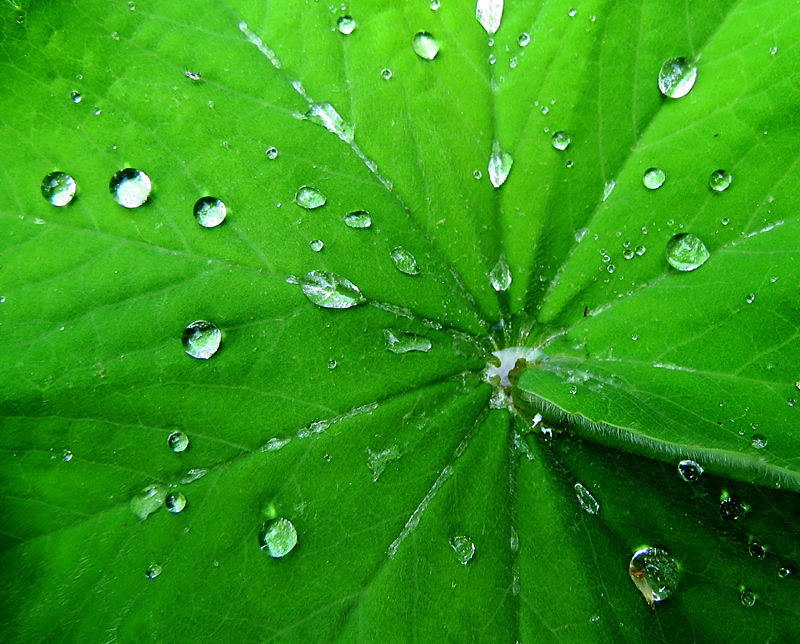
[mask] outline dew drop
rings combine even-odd
[[[778,50],[778,46],[774,46],[770,48],[769,53],[773,55],[777,54]]]
[[[488,170],[491,183],[495,188],[499,188],[506,180],[513,164],[513,159],[510,154],[500,149],[499,141],[495,140],[493,144],[493,151],[488,164]]]
[[[271,160],[273,160],[277,158],[279,154],[279,152],[277,148],[273,146],[268,148],[267,147],[266,154],[267,158]]]
[[[779,569],[777,574],[779,578],[783,579],[787,577],[791,574],[789,569],[783,567]]]
[[[225,219],[227,214],[227,208],[224,202],[213,197],[207,196],[201,198],[194,204],[193,213],[198,223],[205,228],[210,228],[215,227],[222,223]]]
[[[431,349],[432,344],[429,338],[417,334],[409,333],[394,332],[388,329],[384,329],[383,333],[386,341],[386,348],[391,352],[397,354],[403,354],[416,351],[426,353]]]
[[[753,448],[758,449],[763,449],[767,447],[767,438],[762,434],[754,434],[751,438],[750,443]]]
[[[326,197],[317,189],[303,184],[298,190],[295,196],[294,200],[297,205],[306,209],[315,209],[323,206],[326,202]]]
[[[198,359],[208,359],[214,355],[218,350],[221,342],[221,333],[220,329],[210,322],[205,320],[198,320],[187,325],[182,334],[182,341],[183,347],[186,353],[191,356]]]
[[[476,170],[473,172],[473,176],[476,180],[480,180],[482,177],[483,176],[481,171],[480,170]]]
[[[200,73],[191,71],[189,70],[185,70],[184,72],[184,76],[189,79],[193,81],[200,81],[202,78]]]
[[[712,189],[717,192],[723,192],[732,184],[732,176],[724,170],[720,169],[712,173],[709,180],[709,184]]]
[[[491,54],[488,56],[488,60],[489,64],[493,65],[496,63],[497,59],[495,55],[493,54]]]
[[[679,233],[672,237],[668,242],[666,246],[666,258],[669,264],[680,271],[692,271],[700,267],[707,261],[710,256],[709,252],[701,240],[697,237],[688,233]]]
[[[755,301],[756,297],[756,293],[749,293],[746,298],[746,302],[747,304],[751,304]]]
[[[162,567],[157,564],[151,564],[146,568],[145,574],[148,578],[152,580],[159,576],[162,572]]]
[[[439,52],[439,44],[437,39],[431,34],[425,31],[416,33],[412,40],[412,46],[416,54],[420,57],[427,60],[433,60]]]
[[[692,460],[683,460],[678,465],[678,472],[680,477],[687,482],[696,482],[704,472],[704,470],[699,464]]]
[[[576,483],[574,487],[578,501],[582,508],[589,514],[593,515],[598,513],[600,508],[600,504],[590,492],[580,483]]]
[[[737,521],[744,515],[746,510],[743,504],[736,500],[730,497],[724,497],[720,503],[720,513],[723,520],[728,521]]]
[[[511,271],[504,254],[501,254],[496,264],[488,275],[491,284],[495,291],[499,292],[507,290],[511,284],[513,279]]]
[[[658,168],[650,168],[644,173],[643,180],[644,185],[649,189],[654,190],[659,188],[664,184],[666,177],[664,171]]]
[[[317,239],[310,242],[309,243],[311,249],[315,252],[319,252],[322,250],[324,246],[324,242],[321,240]]]
[[[526,47],[530,42],[530,35],[528,32],[524,32],[518,37],[517,41],[519,46],[522,47]]]
[[[574,384],[570,384],[568,390],[571,396],[572,395],[576,395],[577,393],[577,386]]]
[[[628,260],[632,259],[633,258],[635,254],[633,250],[629,249],[624,249],[622,253],[624,258]]]
[[[541,109],[542,114],[545,115],[549,112],[549,107],[547,106],[542,106]]]
[[[568,15],[571,17],[575,17],[577,14],[577,9],[573,8],[569,10]]]
[[[512,69],[516,67],[518,63],[518,59],[516,56],[512,56],[509,60],[509,65]]]
[[[189,439],[187,435],[179,431],[170,433],[168,437],[168,444],[171,450],[176,453],[184,452],[189,447]]]
[[[73,458],[73,453],[69,450],[64,449],[62,453],[62,461],[64,462],[68,462],[72,460]]]
[[[111,193],[117,203],[127,208],[135,208],[139,207],[145,203],[149,197],[152,186],[149,176],[145,173],[137,169],[131,168],[126,168],[114,174],[110,182],[109,187]]]
[[[607,269],[608,273],[612,274],[615,272],[616,268],[614,264],[608,264]]]
[[[329,360],[327,365],[329,370],[332,370],[336,368],[338,364],[337,361],[332,359],[333,360]]]
[[[49,174],[44,178],[41,184],[41,191],[43,196],[48,202],[54,206],[61,207],[65,206],[73,200],[77,187],[75,180],[70,176],[63,172],[56,171]]]
[[[679,578],[678,566],[666,551],[656,548],[646,547],[636,551],[629,565],[629,575],[650,606],[667,598],[676,590]]]
[[[757,599],[754,593],[745,589],[741,591],[741,595],[740,596],[742,605],[749,608],[755,605]]]
[[[571,138],[566,132],[562,131],[556,131],[552,136],[551,142],[553,147],[558,150],[566,150],[571,142]]]
[[[288,554],[297,544],[297,533],[292,523],[288,520],[284,518],[278,518],[264,524],[259,535],[259,543],[262,550],[266,549],[271,557],[276,558],[281,558]]]
[[[82,101],[82,97],[81,93],[76,90],[72,90],[70,93],[70,99],[73,103],[77,104],[81,102]]]
[[[438,0],[431,0],[429,5],[431,10],[433,11],[437,11],[440,7],[440,1]]]
[[[337,28],[339,32],[345,35],[351,34],[354,30],[356,26],[355,20],[351,16],[345,15],[339,18],[337,22]]]
[[[471,538],[467,536],[454,536],[449,541],[450,545],[454,552],[457,559],[461,564],[466,566],[473,558],[475,551],[475,546]]]
[[[186,497],[180,492],[168,493],[165,499],[165,506],[169,512],[177,514],[181,512],[186,507]]]
[[[755,541],[749,545],[749,549],[748,549],[751,556],[758,559],[763,559],[766,555],[766,550],[759,542]]]
[[[100,115],[102,112],[100,108],[96,108],[93,110],[93,114],[96,115]]]
[[[138,495],[133,498],[130,503],[130,510],[141,520],[146,520],[148,516],[160,508],[163,504],[169,489],[165,485],[159,484],[155,484],[146,488]]]
[[[402,247],[396,247],[391,251],[390,256],[396,267],[399,271],[408,275],[415,275],[419,274],[419,269],[415,257],[408,251]]]
[[[372,223],[369,212],[364,210],[361,210],[349,213],[344,216],[344,223],[351,228],[359,228],[361,229],[370,227]]]
[[[565,164],[567,168],[572,168],[574,164],[574,162],[573,161],[568,159]]]
[[[382,78],[386,80],[387,80],[391,79],[393,74],[391,69],[387,68],[383,68],[380,73]]]
[[[680,98],[686,95],[692,88],[695,83],[697,75],[697,67],[682,56],[669,59],[663,63],[658,78],[658,85],[661,93],[670,98]]]
[[[344,309],[359,305],[366,301],[358,287],[348,280],[334,273],[326,271],[315,270],[308,273],[298,280],[304,294],[311,302],[323,308]]]

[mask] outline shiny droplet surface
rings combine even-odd
[[[767,446],[767,438],[762,434],[754,434],[751,438],[750,443],[753,448],[758,449],[765,449]]]
[[[169,512],[178,514],[186,507],[186,497],[180,492],[168,493],[165,499],[165,506]]]
[[[504,0],[477,0],[476,9],[476,17],[477,19],[489,35],[495,34],[499,28],[502,19],[504,4]]]
[[[113,175],[109,185],[110,191],[116,202],[127,208],[135,208],[139,207],[145,203],[149,197],[152,186],[149,176],[145,173],[137,169],[131,168],[124,168]]]
[[[669,264],[678,270],[686,272],[695,270],[704,264],[710,258],[710,253],[699,238],[689,233],[679,233],[671,238],[666,245],[666,258]]]
[[[580,483],[576,483],[574,487],[578,501],[582,508],[589,514],[593,515],[598,513],[600,509],[600,504],[590,492]]]
[[[440,47],[436,38],[430,33],[422,31],[415,34],[412,40],[412,45],[413,49],[418,56],[427,60],[433,60],[439,52]]]
[[[49,174],[44,178],[41,184],[41,192],[43,196],[48,202],[54,206],[61,207],[68,205],[73,199],[76,193],[77,187],[75,180],[70,176],[63,172],[56,171]]]
[[[363,210],[347,213],[344,217],[344,223],[351,228],[359,228],[361,229],[371,227],[372,221],[369,212]]]
[[[504,254],[501,254],[497,262],[488,275],[489,280],[494,290],[498,292],[507,290],[512,283],[513,279],[511,271]]]
[[[790,575],[791,573],[792,572],[788,569],[784,567],[783,567],[778,570],[777,576],[781,579],[784,579]]]
[[[680,477],[687,482],[694,482],[698,480],[705,470],[700,465],[692,460],[683,460],[678,465],[678,472]]]
[[[732,184],[732,175],[721,169],[715,171],[710,175],[709,184],[712,189],[717,192],[723,192]]]
[[[168,444],[171,450],[176,453],[184,452],[189,447],[189,437],[181,431],[177,431],[169,434],[168,439]]]
[[[82,100],[82,96],[79,91],[75,90],[74,90],[70,92],[70,100],[74,103],[80,103]]]
[[[647,547],[636,551],[629,565],[629,575],[648,603],[653,606],[656,602],[660,602],[667,598],[676,590],[680,576],[677,564],[666,551],[657,548]]]
[[[643,183],[648,189],[653,190],[660,188],[664,184],[666,177],[664,171],[658,168],[650,168],[643,174]]]
[[[403,354],[416,351],[426,353],[431,349],[432,344],[429,338],[419,335],[411,333],[396,332],[385,328],[383,332],[386,342],[386,348],[391,352],[397,354]]]
[[[492,184],[495,188],[499,188],[506,180],[513,164],[513,159],[511,155],[500,148],[499,142],[496,139],[493,144],[493,150],[489,160],[488,169],[490,180]]]
[[[357,286],[348,280],[334,273],[326,271],[315,270],[308,273],[298,280],[304,294],[311,302],[323,308],[344,309],[358,305],[366,301]]]
[[[324,246],[324,242],[321,240],[317,239],[310,242],[309,243],[311,250],[315,252],[319,252],[323,250]]]
[[[337,28],[339,32],[345,35],[351,34],[354,30],[356,26],[356,21],[352,17],[348,15],[344,15],[339,18],[337,22]]]
[[[766,550],[759,542],[755,541],[750,544],[748,549],[751,556],[758,559],[763,559],[766,555]]]
[[[288,554],[297,545],[297,533],[292,523],[288,520],[284,518],[278,518],[264,524],[259,535],[260,548],[267,551],[269,555],[275,558],[281,558]]]
[[[198,320],[187,325],[182,334],[182,341],[183,347],[186,353],[191,356],[198,359],[209,359],[218,351],[221,341],[221,333],[220,329],[210,322],[205,320]]]
[[[557,131],[552,135],[551,142],[553,147],[558,150],[566,150],[571,142],[571,138],[566,132],[562,131]]]
[[[408,251],[402,247],[396,247],[391,251],[390,255],[393,262],[397,269],[401,272],[408,275],[415,275],[419,274],[419,269],[415,257]]]
[[[392,70],[388,68],[383,68],[380,73],[382,78],[386,80],[387,80],[391,79],[393,74]]]
[[[686,59],[682,57],[671,58],[664,62],[659,73],[658,80],[658,85],[661,93],[670,98],[680,98],[689,93],[695,83],[697,75],[697,67]]]
[[[193,211],[195,218],[200,225],[206,228],[210,228],[218,226],[225,220],[227,213],[227,208],[224,202],[214,197],[207,196],[201,198],[194,204]]]
[[[73,453],[69,450],[65,449],[62,453],[62,461],[65,462],[70,462],[73,458]]]
[[[440,7],[440,0],[430,0],[429,6],[432,11],[437,11]]]
[[[273,146],[267,148],[265,152],[268,159],[273,160],[277,158],[279,154],[279,152],[277,148]]]
[[[299,188],[294,199],[295,203],[299,206],[306,209],[315,209],[324,205],[327,199],[320,191],[312,187],[304,185]]]
[[[160,508],[164,503],[168,490],[167,486],[160,484],[155,484],[146,488],[132,499],[130,503],[130,510],[141,520],[145,520],[151,514]]]
[[[522,47],[526,47],[530,42],[530,35],[528,32],[524,32],[518,37],[517,41],[519,46]]]
[[[156,564],[152,564],[147,567],[145,571],[145,575],[150,579],[154,579],[159,576],[162,572],[162,566]]]
[[[472,559],[475,552],[475,546],[471,538],[467,536],[460,535],[452,537],[449,542],[459,563],[466,566]]]
[[[742,605],[749,608],[755,605],[757,599],[756,595],[752,592],[745,589],[741,591],[740,597]]]

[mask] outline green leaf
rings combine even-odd
[[[610,643],[789,642],[797,635],[800,565],[799,333],[800,225],[798,12],[791,1],[510,3],[499,16],[497,2],[390,3],[366,0],[336,6],[318,2],[90,2],[6,2],[1,7],[0,326],[4,340],[0,502],[0,629],[8,642],[395,642]],[[144,205],[128,209],[111,198],[111,177],[128,167],[147,173],[153,188]],[[656,83],[662,63],[678,56],[697,66],[696,84],[684,98],[664,98]],[[694,234],[710,253],[697,269],[679,272],[666,259],[674,235]],[[659,590],[656,571],[630,562],[641,548],[657,548],[676,564],[679,579]],[[52,172],[68,173],[78,188],[70,204],[55,207],[41,194]],[[200,226],[194,212],[220,199],[228,210],[221,225]],[[655,190],[642,184],[647,169],[662,169],[667,180]],[[708,184],[717,169],[733,177],[724,192]],[[263,539],[271,526],[290,536],[270,549]]]

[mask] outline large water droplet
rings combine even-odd
[[[650,168],[644,173],[643,180],[644,185],[649,189],[654,190],[659,188],[664,184],[666,177],[664,171],[658,168]]]
[[[220,329],[210,322],[205,320],[199,320],[189,324],[184,330],[182,336],[182,342],[185,352],[191,356],[198,359],[208,359],[214,355],[219,348],[221,340],[221,333]]]
[[[679,475],[684,481],[691,482],[696,482],[705,470],[697,463],[691,460],[683,460],[678,465],[678,471]]]
[[[528,32],[524,32],[518,37],[517,41],[519,46],[522,47],[526,47],[530,42],[530,35]]]
[[[74,90],[70,92],[70,100],[74,103],[80,103],[82,100],[82,96],[80,92],[76,90]]]
[[[299,206],[308,209],[314,209],[323,206],[326,202],[326,197],[318,189],[304,185],[299,188],[294,199],[295,203]]]
[[[489,35],[495,34],[499,28],[502,19],[504,2],[503,0],[477,0],[476,11],[476,17]]]
[[[571,142],[571,138],[566,132],[562,131],[556,131],[552,136],[551,142],[554,148],[562,151],[567,149]]]
[[[151,181],[148,175],[141,171],[133,168],[126,168],[114,174],[110,182],[109,187],[110,191],[117,203],[127,208],[135,208],[139,207],[145,203],[149,197],[152,186]]]
[[[419,274],[419,269],[415,257],[408,251],[402,247],[396,247],[391,252],[390,256],[396,267],[399,271],[408,275],[415,275]]]
[[[369,212],[362,210],[345,214],[344,221],[346,225],[352,228],[367,228],[371,226],[372,221]]]
[[[345,35],[351,34],[354,30],[356,26],[356,22],[351,16],[345,15],[339,18],[337,22],[337,28],[339,32]]]
[[[326,271],[315,270],[310,272],[298,280],[303,292],[311,302],[323,308],[344,309],[366,302],[358,287],[348,280],[334,273]]]
[[[324,247],[324,243],[322,240],[318,239],[316,240],[312,240],[309,244],[312,251],[317,252],[321,252]]]
[[[463,565],[467,565],[473,558],[475,551],[475,545],[470,537],[461,535],[463,536],[455,536],[451,538],[449,543],[455,554],[459,562]]]
[[[185,451],[189,445],[189,437],[181,431],[171,432],[168,438],[168,445],[173,452],[178,453]]]
[[[198,223],[202,226],[208,228],[215,227],[222,223],[225,219],[227,214],[227,208],[224,202],[213,197],[207,196],[198,200],[195,204],[193,210],[194,215]]]
[[[433,35],[427,32],[419,32],[412,38],[412,46],[416,54],[420,57],[427,60],[433,60],[439,52],[439,43]]]
[[[390,351],[396,354],[402,354],[414,351],[427,352],[431,349],[432,345],[431,341],[427,337],[411,333],[395,333],[389,329],[384,329],[384,334],[386,341],[386,348]]]
[[[756,595],[752,592],[745,589],[741,591],[740,596],[742,605],[749,608],[755,605],[757,599]]]
[[[666,246],[666,258],[669,264],[680,271],[691,271],[696,269],[703,265],[710,257],[710,253],[700,239],[694,235],[687,233],[679,233],[670,239]]]
[[[493,151],[488,164],[488,170],[491,183],[495,188],[499,188],[506,180],[513,164],[513,159],[510,154],[500,149],[499,141],[495,140],[493,144]]]
[[[440,7],[440,0],[430,0],[429,6],[432,11],[437,11]]]
[[[724,170],[720,169],[712,173],[709,180],[709,184],[712,189],[717,192],[725,191],[731,184],[732,180],[732,176]]]
[[[168,492],[167,486],[160,484],[155,484],[146,488],[138,495],[133,498],[130,503],[130,508],[135,515],[141,520],[145,520],[151,514],[160,508],[164,502]]]
[[[678,584],[679,572],[677,565],[665,550],[647,547],[637,550],[629,564],[629,576],[651,606],[669,597],[675,590]]]
[[[600,504],[588,490],[580,483],[576,483],[574,487],[577,498],[582,508],[588,513],[593,515],[598,513],[600,508]]]
[[[671,58],[664,62],[661,68],[658,79],[658,85],[661,92],[666,96],[672,98],[680,98],[686,95],[692,88],[696,80],[697,72],[697,67],[685,58],[681,57]]]
[[[297,533],[292,523],[288,520],[284,518],[278,518],[266,523],[265,523],[259,535],[259,541],[261,549],[266,549],[270,555],[275,558],[281,558],[290,552],[295,546],[297,542]]]
[[[507,262],[504,254],[501,254],[497,262],[488,275],[492,287],[498,292],[507,290],[511,284],[513,279],[510,268]]]
[[[767,447],[767,438],[762,434],[754,434],[751,438],[750,442],[751,446],[757,449],[763,449]]]
[[[146,576],[150,579],[154,579],[159,576],[162,572],[162,566],[156,564],[152,564],[147,567],[145,572]]]
[[[186,507],[186,497],[180,492],[174,492],[167,495],[165,499],[165,506],[169,512],[177,514],[181,512]]]
[[[43,179],[41,186],[41,191],[43,196],[48,202],[54,206],[61,207],[65,206],[73,200],[77,188],[75,180],[70,176],[63,172],[52,172]]]

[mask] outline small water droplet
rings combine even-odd
[[[574,164],[574,162],[573,161],[568,159],[565,164],[567,168],[572,168]]]
[[[489,64],[493,65],[495,64],[497,60],[496,56],[493,53],[488,56],[488,60]]]
[[[576,385],[571,383],[568,389],[568,390],[571,395],[576,395],[578,390]]]
[[[742,517],[745,513],[746,509],[742,503],[729,496],[727,496],[720,501],[720,513],[723,520],[730,521],[736,521]]]
[[[306,209],[314,209],[323,206],[326,202],[326,197],[317,189],[303,184],[298,190],[294,199],[295,203],[299,206]]]
[[[682,56],[669,59],[663,63],[658,78],[658,85],[661,93],[670,98],[680,98],[689,93],[695,83],[697,75],[697,67]]]
[[[723,218],[721,222],[722,224],[722,225],[726,226],[729,225],[730,221],[728,218]]]
[[[741,591],[741,601],[742,605],[749,608],[755,605],[757,599],[755,594],[745,589]]]
[[[753,448],[759,449],[763,449],[767,447],[767,438],[762,434],[754,434],[751,438],[750,443]]]
[[[575,17],[577,14],[577,9],[573,8],[569,10],[568,15],[571,17]]]
[[[415,257],[408,251],[402,247],[397,247],[392,250],[390,255],[392,260],[399,271],[408,275],[415,275],[419,274],[419,269]]]
[[[420,57],[427,60],[433,60],[439,52],[439,44],[436,38],[430,33],[422,31],[415,34],[412,40],[412,46],[416,54]]]
[[[766,555],[766,550],[759,542],[755,541],[749,545],[749,552],[751,556],[758,559],[763,559]]]
[[[756,293],[749,293],[746,298],[746,302],[747,304],[751,304],[755,301],[756,297]]]
[[[80,92],[76,90],[72,90],[70,93],[70,99],[73,103],[77,104],[81,102],[82,100],[82,96]]]
[[[328,367],[328,369],[332,370],[336,368],[338,364],[337,361],[332,359],[333,360],[329,360],[327,365]]]
[[[186,507],[186,497],[180,492],[174,492],[168,494],[165,499],[165,506],[169,512],[177,514],[181,512]]]
[[[189,70],[185,70],[184,72],[184,76],[189,79],[193,81],[200,81],[202,77],[200,73],[191,71]]]
[[[493,151],[488,164],[488,170],[491,183],[495,188],[499,188],[506,180],[513,164],[513,159],[510,154],[500,149],[499,141],[495,140],[493,144]]]
[[[530,35],[528,32],[524,32],[518,37],[517,41],[519,46],[522,47],[526,47],[530,42]]]
[[[386,80],[387,80],[391,79],[393,74],[391,69],[387,68],[383,68],[380,73],[382,78]]]
[[[680,477],[687,482],[696,482],[704,472],[704,470],[699,464],[692,460],[682,460],[678,465],[678,472]]]
[[[93,110],[93,114],[96,115],[100,115],[102,112],[100,108],[96,108]]]
[[[777,54],[778,50],[778,46],[774,46],[770,48],[769,53],[773,55]]]
[[[512,56],[509,60],[509,65],[512,69],[516,67],[518,63],[518,59],[516,56]]]
[[[383,333],[386,340],[386,348],[391,352],[397,354],[403,354],[415,351],[427,353],[431,349],[432,345],[431,341],[427,337],[411,333],[394,332],[388,329],[384,329]]]
[[[658,168],[650,168],[644,173],[643,180],[644,185],[649,189],[654,190],[659,188],[664,184],[666,177],[664,171]]]
[[[547,106],[541,106],[541,111],[543,115],[546,115],[549,111],[549,107]]]
[[[280,558],[285,556],[296,546],[297,540],[297,533],[292,523],[288,520],[284,518],[278,518],[264,524],[259,535],[259,542],[262,550],[266,549],[272,558]]]
[[[319,252],[322,250],[324,246],[324,242],[321,240],[317,239],[310,242],[309,243],[311,249],[315,252]]]
[[[692,271],[703,265],[710,258],[710,253],[699,238],[689,233],[679,233],[672,237],[667,244],[666,249],[666,258],[669,264],[680,271]]]
[[[470,562],[474,555],[475,551],[475,546],[471,538],[467,536],[455,536],[450,539],[450,544],[460,564],[465,565],[465,566]]]
[[[198,320],[187,325],[182,334],[182,341],[183,347],[186,353],[191,356],[198,359],[208,359],[214,355],[218,350],[221,342],[222,335],[220,329],[210,322],[205,320]]]
[[[440,0],[431,0],[429,5],[431,10],[433,11],[437,11],[440,7]]]
[[[625,259],[629,260],[633,258],[635,254],[633,250],[629,249],[625,249],[622,254]]]
[[[173,452],[178,453],[185,451],[188,447],[189,443],[189,439],[187,435],[179,431],[170,433],[168,437],[168,445]]]
[[[679,579],[679,572],[677,564],[666,551],[657,548],[647,547],[636,551],[629,565],[629,574],[633,582],[643,595],[650,606],[667,598],[676,590]]]
[[[213,197],[207,196],[201,198],[194,204],[193,213],[198,223],[205,228],[210,228],[215,227],[222,223],[225,219],[227,214],[227,208],[224,202]]]
[[[504,4],[504,0],[477,0],[476,9],[476,17],[477,19],[489,35],[495,34],[499,28],[502,19]]]
[[[598,513],[600,508],[600,504],[590,492],[580,483],[576,483],[574,486],[577,498],[582,508],[588,513],[593,515]]]
[[[565,151],[571,142],[571,137],[564,131],[558,131],[553,134],[551,139],[552,145],[555,149]]]
[[[43,179],[41,186],[41,191],[44,198],[54,206],[61,207],[65,206],[73,200],[77,187],[75,180],[70,176],[63,172],[52,172]]]
[[[724,170],[720,169],[712,173],[709,180],[709,184],[712,189],[717,192],[724,192],[731,184],[732,180],[732,176]]]
[[[638,341],[639,337],[637,333],[633,333],[631,336],[631,339],[634,341]]]
[[[366,301],[358,287],[348,280],[332,272],[315,270],[308,273],[298,280],[304,294],[313,303],[323,308],[344,309],[361,304]]]
[[[64,449],[62,453],[62,461],[67,462],[71,461],[73,458],[73,453],[69,450]]]
[[[337,22],[337,28],[339,32],[345,35],[351,34],[354,30],[356,26],[356,21],[352,17],[348,15],[344,15],[339,18]]]
[[[135,208],[139,207],[145,203],[149,197],[152,186],[149,176],[145,173],[137,169],[131,168],[124,168],[113,175],[110,182],[109,187],[111,193],[117,203],[127,208]]]
[[[119,42],[120,38],[118,32],[115,31],[111,33],[112,40],[113,39]]]
[[[505,255],[501,253],[500,257],[490,273],[488,275],[491,284],[495,291],[499,292],[507,290],[511,284],[513,279],[511,271],[506,259]]]
[[[473,176],[476,180],[480,180],[482,177],[482,173],[480,170],[476,170],[473,172]]]
[[[268,148],[267,148],[265,152],[268,159],[273,160],[277,158],[279,154],[279,152],[277,148],[273,146]]]
[[[157,564],[152,564],[147,567],[145,572],[146,576],[150,579],[154,579],[159,576],[162,572],[162,567]]]
[[[791,574],[790,570],[784,567],[783,567],[779,569],[777,574],[779,578],[783,579],[787,577]]]
[[[344,216],[344,222],[348,227],[355,228],[369,228],[372,223],[369,212],[364,210],[361,210],[349,213]]]
[[[614,273],[616,268],[614,264],[608,264],[607,269],[607,271],[611,274],[613,274]]]
[[[145,520],[151,514],[160,508],[163,504],[169,489],[165,485],[159,484],[155,484],[146,488],[138,495],[133,498],[130,503],[131,511],[141,520]]]

